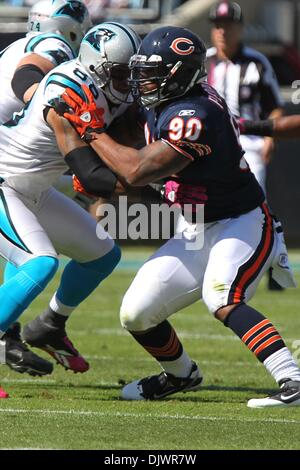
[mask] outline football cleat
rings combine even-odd
[[[247,406],[251,408],[279,407],[283,407],[300,406],[300,381],[295,381],[288,379],[282,379],[279,383],[280,387],[280,391],[275,394],[265,398],[259,399],[253,399],[249,400]]]
[[[4,359],[4,363],[13,370],[20,373],[27,373],[33,376],[41,376],[51,374],[53,370],[53,364],[50,362],[38,356],[30,350],[22,340],[20,336],[20,329],[21,331],[20,323],[16,322],[10,327],[0,341],[0,346],[1,354]]]
[[[31,346],[39,348],[45,351],[55,359],[57,363],[63,366],[67,370],[71,370],[75,372],[84,373],[89,369],[89,364],[80,354],[73,345],[67,335],[64,327],[57,327],[49,324],[38,317],[24,327],[22,335],[24,340]]]
[[[9,398],[9,394],[0,386],[0,399],[3,398]]]
[[[189,376],[184,378],[175,376],[164,371],[160,374],[147,377],[143,379],[132,382],[126,385],[122,390],[121,397],[126,400],[157,400],[178,392],[182,392],[195,391],[199,389],[203,380],[201,373],[196,363],[192,361],[192,368]]]

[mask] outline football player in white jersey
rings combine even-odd
[[[81,0],[40,0],[30,10],[28,22],[28,32],[25,37],[14,42],[0,53],[0,123],[4,123],[11,118],[13,113],[21,110],[26,102],[30,99],[42,78],[54,67],[77,56],[80,43],[84,35],[91,25],[87,9]]]
[[[92,28],[86,35],[80,45],[79,58],[60,65],[44,77],[32,99],[20,113],[14,114],[12,119],[0,127],[0,174],[2,183],[0,187],[0,254],[16,266],[16,274],[0,287],[0,340],[11,323],[15,321],[45,287],[58,268],[57,255],[61,253],[71,258],[63,272],[60,285],[51,300],[48,309],[25,327],[23,337],[31,345],[44,349],[66,368],[78,372],[85,372],[90,366],[73,346],[65,331],[65,323],[71,313],[113,270],[120,258],[120,250],[106,232],[100,233],[95,220],[73,201],[50,186],[69,166],[88,191],[99,196],[109,196],[121,186],[114,174],[103,165],[97,155],[83,142],[77,143],[64,160],[62,156],[68,137],[68,125],[51,107],[53,101],[68,87],[82,96],[81,85],[86,84],[93,94],[99,108],[104,108],[104,120],[107,127],[127,109],[131,99],[127,84],[129,58],[136,52],[140,42],[138,35],[131,29],[118,23],[108,22]]]
[[[0,125],[11,119],[14,113],[20,112],[23,108],[25,103],[29,101],[41,80],[50,70],[64,62],[73,59],[77,56],[80,43],[85,33],[91,26],[88,11],[84,4],[79,0],[40,0],[30,9],[28,21],[28,32],[25,37],[14,42],[0,52]],[[19,372],[27,372],[31,374],[42,375],[52,372],[53,367],[51,363],[37,356],[27,349],[20,339],[20,327],[19,323],[14,323],[9,329],[0,344],[6,364],[13,369]],[[6,281],[16,273],[16,269],[13,264],[7,263],[4,275]],[[22,361],[17,350],[22,348]]]

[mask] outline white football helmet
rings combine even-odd
[[[55,33],[63,36],[70,44],[76,53],[78,51],[80,43],[84,35],[91,26],[92,26],[88,11],[86,7],[81,0],[41,0],[33,5],[29,13],[28,22],[28,32],[39,33]]]
[[[96,83],[97,87],[101,89],[109,100],[114,104],[127,103],[132,100],[127,82],[129,75],[129,63],[130,57],[136,53],[140,44],[141,40],[138,34],[128,26],[114,22],[104,22],[92,28],[85,36],[82,41],[79,52],[78,60],[84,67]]]

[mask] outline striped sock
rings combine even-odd
[[[288,348],[285,347],[269,356],[264,362],[265,366],[277,382],[279,382],[283,379],[289,378],[290,380],[300,381],[300,370]]]
[[[241,304],[233,310],[226,319],[224,324],[230,328],[241,338],[244,343],[256,356],[260,362],[263,362],[274,353],[285,347],[285,343],[276,329],[271,322],[260,313],[254,309],[245,304]]]
[[[141,334],[133,333],[131,332],[132,335],[139,344],[160,363],[162,368],[167,372],[179,377],[186,377],[190,374],[192,361],[184,350],[182,345],[177,336],[175,331],[168,321],[165,321],[158,325],[149,332]]]

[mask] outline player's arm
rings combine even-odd
[[[58,146],[68,165],[79,180],[85,192],[98,197],[111,198],[113,194],[117,195],[126,194],[132,200],[139,201],[145,198],[150,199],[154,202],[160,200],[160,192],[150,187],[143,188],[138,190],[120,182],[117,178],[116,174],[102,161],[94,150],[81,139],[78,134],[65,118],[61,118],[52,108],[48,109],[46,120],[55,133]]]
[[[29,101],[32,97],[42,79],[50,70],[64,62],[74,58],[74,53],[68,44],[61,40],[51,37],[47,37],[38,41],[33,37],[27,44],[25,50],[25,55],[17,65],[11,84],[13,91],[18,98],[25,103]]]
[[[116,173],[119,179],[127,184],[134,186],[143,186],[177,173],[187,166],[191,160],[181,155],[172,147],[162,141],[158,141],[146,146],[139,150],[119,144],[106,134],[94,134],[94,139],[90,145],[113,172]]]
[[[79,180],[87,192],[99,197],[109,197],[118,190],[117,183],[117,176],[100,160],[98,156],[91,147],[81,140],[77,133],[69,123],[63,118],[57,115],[51,107],[47,112],[46,120],[53,130],[55,134],[59,150],[64,157],[67,164]]]
[[[33,95],[37,88],[39,84],[44,77],[54,66],[52,62],[45,58],[34,53],[27,56],[20,61],[17,67],[13,77],[11,85],[13,90],[15,94],[19,99],[25,103],[29,101]]]
[[[62,112],[63,116],[71,122],[75,126],[77,131],[91,146],[102,160],[118,177],[118,179],[126,185],[135,186],[144,186],[148,184],[176,174],[188,165],[194,158],[188,152],[182,151],[176,146],[164,138],[144,147],[139,150],[131,147],[120,144],[113,139],[105,132],[106,128],[103,119],[103,110],[97,108],[91,90],[83,84],[82,88],[85,98],[83,99],[72,90],[68,88],[60,97],[69,106],[70,112]],[[60,108],[60,104],[56,109]]]
[[[275,119],[279,118],[283,116],[283,102],[280,93],[279,85],[276,76],[272,67],[270,63],[267,58],[262,56],[261,87],[261,108],[265,118],[270,119]],[[274,139],[270,136],[266,136],[264,140],[264,145],[262,153],[262,158],[265,164],[268,164],[270,162],[274,148]]]
[[[274,138],[270,136],[268,136],[264,138],[264,145],[262,153],[262,158],[265,164],[269,164],[271,160],[275,145]],[[283,108],[277,108],[273,109],[273,110],[268,117],[268,119],[277,119],[283,116]]]
[[[268,136],[272,137],[276,139],[281,139],[300,138],[300,115],[294,115],[292,116],[285,116],[275,119],[266,120],[262,121],[242,121],[240,124],[241,133],[249,135]]]
[[[105,133],[99,134],[92,132],[91,137],[90,147],[85,144],[67,121],[60,117],[56,116],[54,110],[50,110],[52,123],[48,121],[52,127],[56,129],[56,133],[58,140],[58,144],[62,154],[66,156],[66,160],[70,167],[70,156],[77,161],[77,148],[85,150],[83,151],[90,154],[89,161],[94,164],[98,161],[98,165],[105,164],[118,178],[126,186],[143,186],[176,173],[182,169],[190,163],[189,159],[180,155],[174,148],[161,141],[156,142],[139,150],[120,144]],[[81,179],[75,171],[76,169],[73,162],[73,172]],[[87,176],[86,184],[90,185],[89,179]],[[87,190],[91,192],[86,185],[84,184]]]
[[[286,138],[300,138],[300,115],[295,115],[293,116],[287,116],[276,119],[273,122],[272,136],[277,139]]]

